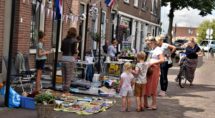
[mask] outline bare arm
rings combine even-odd
[[[118,88],[119,90],[122,86],[123,82],[123,78],[120,78],[120,82],[119,83]]]
[[[175,52],[176,51],[176,47],[172,45],[168,45],[168,48],[171,50],[171,54]]]
[[[138,67],[135,67],[135,70],[132,70],[132,74],[137,75],[139,74],[140,70]]]
[[[164,55],[162,54],[159,55],[159,60],[158,60],[154,62],[150,63],[150,65],[156,64],[160,64],[164,62]]]
[[[43,51],[42,49],[38,49],[38,54],[39,56],[43,56],[49,54],[51,52],[49,51]]]

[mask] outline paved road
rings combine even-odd
[[[116,104],[110,109],[108,111],[93,115],[87,116],[79,116],[73,113],[68,113],[56,112],[55,114],[56,118],[69,118],[73,117],[74,118],[84,117],[89,118],[215,118],[215,74],[214,69],[215,71],[215,59],[208,59],[204,58],[204,59],[200,58],[200,62],[198,68],[196,72],[196,77],[194,82],[194,86],[181,89],[174,81],[175,76],[178,72],[178,67],[174,67],[170,69],[169,76],[169,83],[168,96],[163,98],[159,97],[158,100],[158,110],[154,111],[147,110],[143,112],[135,112],[135,103],[133,100],[132,112],[120,112],[120,100],[118,99]],[[36,111],[20,109],[12,109],[14,110],[2,109],[2,111],[0,107],[0,118],[36,118]]]

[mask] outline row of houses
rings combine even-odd
[[[110,41],[114,38],[118,39],[120,43],[121,48],[128,46],[129,48],[133,48],[139,51],[143,49],[144,39],[149,33],[155,36],[160,33],[160,0],[115,0],[114,4],[110,7],[105,4],[104,0],[62,0],[62,11],[60,27],[60,41],[67,35],[67,30],[71,27],[77,28],[81,41],[80,56],[83,58],[85,52],[95,49],[97,45],[95,40],[93,40],[93,34],[97,34],[101,29],[101,45],[104,45],[106,39]],[[45,32],[47,39],[45,42],[45,46],[47,49],[56,48],[57,30],[58,26],[55,18],[56,14],[55,5],[55,0],[16,0],[15,24],[14,28],[13,47],[13,52],[14,54],[19,51],[25,54],[28,54],[30,60],[34,60],[36,51],[35,46],[37,39],[37,34],[40,29]],[[2,63],[3,57],[8,55],[9,34],[10,34],[9,27],[10,29],[11,9],[11,0],[0,0],[0,68],[0,73],[3,67]],[[31,61],[31,66],[34,66],[34,61]]]

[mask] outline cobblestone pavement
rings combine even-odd
[[[55,112],[55,117],[58,118],[72,118],[70,117],[77,118],[105,118],[215,118],[215,80],[214,82],[215,76],[215,71],[214,73],[215,65],[215,59],[207,59],[206,57],[200,58],[199,65],[197,69],[194,84],[195,85],[191,87],[187,86],[186,88],[179,88],[178,84],[174,80],[178,71],[178,67],[172,67],[169,73],[169,80],[168,97],[158,97],[158,108],[156,111],[146,110],[143,112],[135,112],[135,103],[134,98],[132,104],[131,112],[120,112],[120,106],[121,104],[120,99],[117,99],[117,103],[111,108],[105,112],[99,113],[94,115],[86,116],[81,116],[71,113]],[[11,109],[3,108],[5,109],[0,108],[0,118],[36,118],[36,111],[20,109]]]

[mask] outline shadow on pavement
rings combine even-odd
[[[174,63],[174,66],[173,67],[169,69],[168,75],[177,75],[179,71],[179,68],[178,63]],[[203,61],[204,57],[200,57],[199,56],[198,61],[197,69],[201,67],[202,67],[205,62]]]
[[[87,116],[83,116],[77,115],[75,113],[55,112],[55,118],[182,118],[187,117],[184,115],[186,111],[187,112],[204,112],[204,109],[192,107],[185,107],[184,105],[180,105],[180,103],[178,99],[170,99],[166,97],[167,98],[158,98],[158,109],[153,111],[151,110],[146,110],[142,112],[136,112],[135,109],[135,101],[133,97],[132,99],[132,103],[131,112],[120,112],[121,104],[121,103],[120,99],[117,99],[117,101],[115,105],[109,109],[107,111],[92,115]],[[17,109],[13,109],[11,110],[7,110],[3,112],[0,111],[0,114],[1,118],[36,118],[36,110],[31,110]]]
[[[211,85],[199,84],[195,84],[192,86],[188,86],[190,85],[185,86],[185,88],[180,88],[177,82],[169,82],[168,94],[172,96],[177,96],[192,97],[196,97],[207,98],[207,97],[196,95],[191,94],[191,93],[198,92],[211,92],[215,91],[215,85]]]

